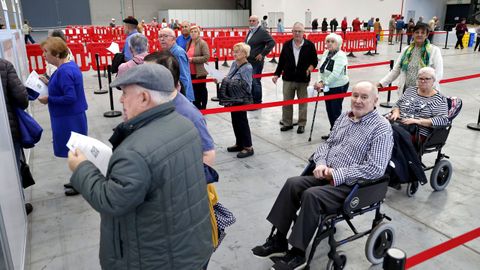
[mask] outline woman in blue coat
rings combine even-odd
[[[52,131],[54,156],[66,158],[69,150],[66,145],[72,131],[82,134],[87,135],[88,131],[86,112],[88,106],[86,100],[84,91],[82,74],[76,63],[68,59],[69,52],[68,48],[63,40],[57,37],[50,37],[41,44],[46,61],[51,64],[57,67],[57,69],[48,80],[44,78],[42,80],[48,84],[48,96],[39,97],[38,100],[43,104],[48,104]],[[65,194],[68,196],[79,194],[70,184],[65,184]]]

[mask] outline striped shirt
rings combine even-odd
[[[449,124],[448,113],[448,107],[446,97],[438,92],[434,95],[429,97],[422,96],[418,94],[418,87],[410,87],[412,88],[407,88],[402,96],[397,102],[394,108],[399,108],[401,118],[413,118],[417,119],[421,118],[426,119],[431,119],[432,123],[432,126],[445,126]],[[420,126],[420,135],[427,136],[431,133],[431,128]]]
[[[352,120],[352,112],[346,112],[342,113],[335,123],[328,140],[323,144],[318,147],[314,155],[314,160],[317,165],[325,165],[333,169],[333,178],[335,186],[346,184],[350,186],[355,184],[358,179],[375,179],[381,177],[384,173],[390,159],[393,146],[393,139],[392,128],[388,121],[377,112],[377,110],[374,110],[357,121]]]

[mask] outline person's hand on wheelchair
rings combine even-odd
[[[401,120],[400,117],[400,111],[397,109],[395,109],[391,111],[389,115],[387,115],[387,117],[390,121],[394,121]]]

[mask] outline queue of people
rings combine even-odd
[[[138,20],[129,17],[123,21],[128,35],[124,48],[125,60],[111,86],[122,91],[120,102],[123,106],[124,120],[115,128],[110,140],[114,150],[105,176],[78,150],[70,151],[65,147],[71,131],[88,135],[86,111],[88,107],[81,72],[71,57],[66,42],[60,37],[50,37],[41,44],[46,60],[57,69],[41,79],[48,85],[48,96],[38,98],[39,102],[48,106],[53,137],[54,156],[66,158],[73,175],[65,186],[65,195],[80,194],[101,215],[100,262],[104,269],[206,269],[216,241],[212,234],[213,227],[205,167],[215,165],[215,148],[205,120],[199,110],[206,108],[208,96],[205,84],[192,84],[192,79],[206,79],[207,73],[203,65],[210,57],[207,43],[200,36],[200,27],[182,21],[182,35],[177,38],[171,28],[160,29],[159,38],[162,51],[148,54],[148,39],[137,30]],[[438,82],[443,77],[443,62],[440,50],[427,39],[432,27],[418,22],[412,30],[413,43],[402,51],[392,70],[376,84],[362,80],[353,86],[350,107],[346,112],[342,108],[343,98],[325,101],[331,132],[321,138],[325,140],[316,150],[313,158],[316,165],[314,175],[288,178],[266,219],[274,226],[275,234],[270,236],[265,243],[252,249],[253,254],[260,257],[283,254],[271,269],[297,269],[306,263],[305,252],[323,214],[336,212],[358,179],[372,180],[384,175],[393,147],[392,127],[376,109],[379,89],[399,78],[399,99],[387,119],[406,125],[419,125],[421,136],[428,136],[430,126],[448,125],[446,97],[439,91]],[[319,62],[314,44],[304,37],[305,26],[297,21],[292,28],[293,38],[284,43],[272,81],[276,83],[282,77],[284,100],[306,97],[313,70],[318,67],[318,75],[313,85],[319,94],[329,95],[347,93],[350,84],[347,55],[341,50],[343,38],[333,32],[325,39],[326,49]],[[253,75],[262,73],[264,60],[275,44],[271,36],[261,25],[257,16],[249,17],[250,30],[244,41],[232,46],[234,59],[226,78],[244,82],[255,103],[262,103],[262,84]],[[254,155],[251,132],[246,111],[231,112],[231,121],[236,143],[226,149],[235,153],[239,159]],[[281,132],[293,129],[293,106],[283,106]],[[297,133],[304,133],[307,120],[307,104],[300,104]],[[17,97],[22,108],[26,107],[24,89],[18,89]],[[381,30],[378,17],[371,26],[376,33]],[[359,30],[360,22],[357,17],[352,23],[353,30]],[[340,26],[346,32],[346,16]],[[326,17],[322,23],[322,32],[327,21]],[[15,139],[15,127],[11,133]]]

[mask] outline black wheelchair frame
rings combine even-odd
[[[383,221],[384,219],[391,220],[391,218],[381,212],[380,209],[385,197],[388,188],[389,178],[387,174],[380,178],[373,180],[360,180],[356,183],[344,202],[343,208],[336,213],[322,216],[321,221],[319,225],[313,241],[306,265],[304,269],[310,269],[310,264],[313,258],[316,248],[323,239],[328,238],[328,242],[330,249],[328,254],[329,260],[327,265],[327,269],[344,269],[347,259],[346,255],[342,252],[337,251],[337,248],[345,244],[368,235],[365,251],[367,258],[372,264],[377,264],[381,263],[388,249],[393,246],[395,239],[395,232],[393,227],[389,224]],[[371,211],[375,211],[375,217],[369,230],[359,232],[350,220],[357,216]],[[346,222],[354,234],[339,241],[335,240],[336,224],[342,221]],[[312,175],[315,164],[310,158],[308,165],[301,175]]]

